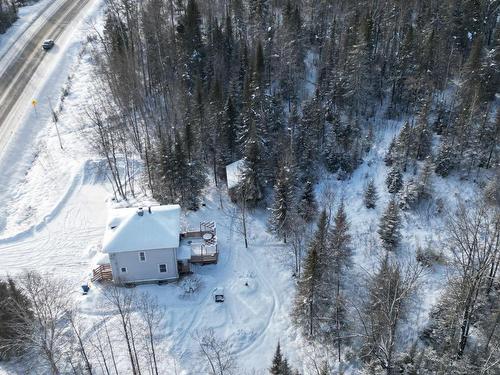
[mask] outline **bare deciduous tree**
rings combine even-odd
[[[116,286],[111,286],[103,290],[103,294],[105,298],[111,305],[114,309],[120,321],[121,330],[126,343],[132,372],[134,375],[138,374],[136,359],[134,353],[130,327],[130,323],[135,296],[135,292]]]
[[[221,339],[216,336],[213,329],[210,329],[204,332],[198,332],[194,335],[199,345],[200,355],[206,360],[210,370],[210,374],[215,375],[226,375],[233,374],[237,367],[235,358],[227,339]]]
[[[461,321],[457,346],[457,355],[462,357],[469,335],[470,327],[475,317],[478,298],[482,289],[488,291],[490,283],[495,278],[498,267],[498,255],[500,247],[500,214],[498,210],[489,208],[482,202],[473,207],[467,207],[462,204],[454,215],[449,218],[448,223],[449,244],[453,257],[453,263],[456,274],[454,282],[458,283],[458,288],[461,292],[457,304],[457,311],[459,311]]]
[[[369,362],[374,360],[390,375],[394,368],[394,357],[397,349],[396,345],[400,336],[399,328],[400,324],[405,318],[408,302],[414,291],[422,272],[422,268],[413,264],[403,265],[391,260],[386,256],[382,261],[377,272],[369,277],[368,295],[361,318],[365,338],[362,349],[362,357]]]
[[[68,339],[67,320],[71,313],[71,297],[67,282],[61,279],[57,279],[48,275],[43,275],[31,271],[23,274],[18,281],[19,286],[30,303],[31,313],[22,308],[12,307],[12,314],[17,316],[14,327],[19,333],[11,341],[7,340],[4,344],[17,349],[21,352],[25,351],[26,357],[33,361],[32,354],[35,354],[52,375],[60,375],[64,369],[65,345]]]

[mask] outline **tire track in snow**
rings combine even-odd
[[[0,245],[8,244],[10,243],[19,241],[42,230],[44,228],[57,216],[73,194],[77,189],[78,187],[83,185],[87,177],[89,167],[93,160],[86,160],[72,178],[71,182],[66,190],[60,199],[50,211],[37,223],[32,225],[26,229],[13,235],[2,238],[0,238]]]
[[[193,312],[190,320],[181,334],[173,338],[177,341],[176,346],[180,348],[179,353],[181,355],[189,351],[189,347],[186,341],[191,332],[192,327],[198,327],[199,325],[200,314],[199,313],[203,306],[206,306],[208,301],[212,298],[213,289],[208,287],[205,296],[192,308],[196,308]],[[226,260],[223,265],[226,275],[229,269],[233,269],[234,265],[234,255],[230,248],[227,252],[227,256]],[[232,243],[233,234],[234,218],[231,218],[230,228],[229,235],[227,243]]]
[[[260,285],[266,285],[272,294],[272,307],[270,312],[266,318],[265,324],[263,328],[256,335],[252,341],[246,345],[245,345],[233,354],[241,355],[252,351],[256,347],[261,344],[273,318],[275,317],[277,309],[281,304],[279,301],[279,297],[273,285],[269,280],[260,270],[256,263],[255,257],[251,251],[248,250],[243,252],[246,258],[252,263],[254,271],[260,282]]]

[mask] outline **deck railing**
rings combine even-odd
[[[112,276],[112,269],[110,264],[106,262],[106,264],[99,265],[97,268],[93,269],[93,273],[92,282],[111,281],[113,277]]]

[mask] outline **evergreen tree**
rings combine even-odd
[[[282,236],[285,243],[287,239],[287,234],[291,229],[292,222],[294,194],[293,187],[294,182],[293,175],[288,165],[286,163],[280,168],[278,177],[274,189],[274,203],[271,209],[271,215],[269,219],[269,226],[272,232],[277,235]]]
[[[271,369],[270,367],[269,371],[271,375],[286,375],[299,374],[293,371],[291,367],[289,366],[287,358],[282,354],[281,349],[279,341],[273,358]]]
[[[271,368],[269,370],[270,374],[275,375],[282,375],[283,361],[283,357],[281,352],[280,343],[278,342],[275,353],[273,359]]]
[[[224,160],[226,165],[235,160],[236,154],[237,132],[237,127],[238,115],[236,109],[230,96],[229,95],[223,108],[222,128],[221,141],[224,152]]]
[[[326,304],[329,294],[327,290],[330,287],[325,282],[324,278],[327,273],[327,266],[324,261],[328,255],[326,249],[327,232],[328,222],[326,211],[323,211],[320,216],[317,229],[310,243],[308,253],[303,265],[303,272],[298,283],[292,315],[293,321],[302,331],[307,338],[312,339],[317,335],[322,333],[321,327],[323,319],[332,306]]]
[[[384,158],[385,165],[388,166],[392,166],[396,158],[396,138],[394,137],[391,141],[388,148],[387,152]]]
[[[403,178],[402,174],[400,170],[397,166],[393,166],[395,167],[392,167],[388,174],[386,179],[386,183],[389,193],[395,194],[399,192],[401,189],[403,185]]]
[[[423,160],[430,155],[432,146],[432,133],[428,124],[428,103],[424,103],[423,107],[418,117],[417,123],[412,133],[413,133],[412,157],[418,160]]]
[[[182,59],[186,69],[182,76],[190,92],[194,92],[196,82],[205,78],[204,72],[205,64],[205,49],[201,32],[202,18],[196,0],[189,0],[186,7],[185,13],[181,19],[178,29],[182,45]]]
[[[339,361],[341,357],[341,344],[347,339],[342,339],[348,326],[347,319],[347,310],[345,296],[345,282],[347,270],[351,267],[352,260],[351,237],[349,233],[349,225],[343,202],[341,202],[336,214],[334,221],[334,225],[330,231],[328,237],[328,243],[331,253],[330,260],[331,258],[330,272],[333,277],[332,283],[335,287],[332,312],[333,318],[333,323],[330,333],[337,346]]]
[[[413,179],[411,179],[405,183],[403,189],[398,193],[399,199],[399,207],[403,210],[408,210],[414,208],[418,202],[420,197],[418,186]]]
[[[444,177],[448,176],[451,171],[457,166],[455,153],[451,145],[449,144],[448,139],[444,139],[442,142],[436,157],[435,170],[436,173],[441,176]]]
[[[406,171],[408,160],[411,153],[412,147],[414,143],[414,139],[413,130],[408,121],[403,126],[397,138],[396,145],[396,150],[395,159],[404,171]]]
[[[253,126],[245,147],[244,160],[244,165],[242,173],[242,182],[240,186],[242,198],[246,200],[250,207],[255,206],[263,198],[263,182],[261,176],[262,167],[261,169],[262,160],[260,144],[258,142],[254,127]]]
[[[385,211],[380,220],[379,226],[378,233],[382,242],[382,245],[386,250],[391,251],[395,250],[399,243],[400,237],[399,229],[400,225],[400,218],[398,206],[394,197],[389,203]]]
[[[368,183],[365,189],[364,194],[364,203],[366,208],[371,209],[376,207],[376,202],[378,198],[378,196],[376,188],[373,179],[371,179]]]
[[[313,221],[317,214],[318,206],[316,200],[314,191],[314,187],[311,181],[306,181],[300,200],[298,203],[298,213],[303,220],[307,223],[309,223]]]
[[[431,158],[427,157],[425,161],[424,165],[418,177],[417,183],[420,197],[425,199],[432,196],[432,177],[434,169],[435,168]]]

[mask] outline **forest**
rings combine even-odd
[[[86,135],[92,147],[105,159],[116,200],[126,200],[145,191],[161,204],[178,203],[187,210],[199,210],[206,186],[225,186],[225,166],[240,159],[244,164],[236,201],[244,228],[247,215],[267,209],[269,231],[291,248],[295,255],[296,290],[290,317],[305,346],[323,346],[326,354],[307,373],[322,375],[341,373],[376,374],[494,374],[500,372],[500,118],[498,102],[500,51],[499,0],[480,0],[107,0],[104,28],[89,37],[94,68],[92,102],[85,107],[85,120],[91,125]],[[361,274],[355,269],[353,229],[346,208],[352,201],[328,206],[316,191],[327,174],[346,182],[364,162],[381,130],[377,126],[386,120],[401,124],[384,153],[385,187],[391,197],[378,221],[378,263],[375,271]],[[400,255],[402,217],[433,200],[433,179],[473,181],[479,191],[473,202],[459,202],[446,213],[443,248],[417,247],[413,260],[403,259]],[[448,277],[447,285],[412,343],[405,341],[403,326],[412,313],[415,296],[431,267],[439,267]],[[226,345],[208,334],[199,338],[200,345],[225,358],[211,366],[213,375],[235,373],[234,359]],[[20,310],[33,317],[34,302],[19,294],[13,282],[0,284],[0,293],[11,294],[20,302],[5,310],[16,325]],[[287,348],[278,343],[269,372],[277,375],[296,374],[294,359],[286,356]],[[363,204],[368,213],[379,206],[381,192],[371,178],[363,189]],[[16,340],[16,347],[9,346],[11,334],[0,325],[0,350],[4,331],[4,355],[22,352],[29,341]],[[120,303],[134,304],[116,290],[107,294],[118,310]],[[81,373],[92,373],[75,337]],[[157,311],[152,300],[138,302],[148,325],[148,311]],[[152,335],[145,334],[145,345],[153,350],[148,359],[155,358]],[[135,371],[139,361],[129,346],[131,368]],[[440,216],[446,210],[439,201],[432,203]],[[143,166],[140,181],[136,179],[138,156]],[[133,329],[123,322],[124,335]]]
[[[309,237],[305,260],[297,259],[297,272],[301,268],[292,318],[306,339],[335,347],[340,362],[349,348],[353,362],[360,361],[367,372],[469,374],[477,371],[492,373],[499,369],[499,311],[498,288],[499,245],[498,178],[500,119],[495,96],[499,86],[500,32],[497,23],[499,2],[482,0],[408,1],[281,0],[175,1],[152,0],[139,3],[126,0],[111,0],[103,32],[95,40],[97,79],[102,90],[87,113],[93,124],[93,143],[108,161],[117,195],[124,198],[138,188],[127,183],[134,170],[129,155],[139,154],[144,163],[144,185],[159,202],[176,202],[196,211],[207,183],[223,184],[225,164],[244,159],[239,201],[244,210],[270,206],[269,229],[286,242],[290,232],[292,245],[304,241],[294,228],[317,221],[315,233]],[[438,252],[419,249],[416,264],[404,264],[392,255],[397,252],[401,211],[412,210],[432,195],[431,177],[454,174],[470,180],[486,173],[495,176],[473,207],[460,206],[448,224],[450,267],[452,274],[448,288],[430,316],[428,327],[411,348],[399,346],[399,326],[408,313],[409,302],[422,277],[421,263],[441,262]],[[398,120],[403,125],[386,152],[385,163],[390,169],[385,182],[393,197],[381,218],[378,231],[384,251],[377,272],[368,278],[359,306],[353,312],[346,286],[352,261],[349,221],[341,204],[336,214],[320,208],[313,188],[325,174],[334,173],[339,180],[348,179],[369,152],[378,131],[375,119]],[[377,192],[373,183],[367,184],[364,199],[368,210],[377,204]],[[277,365],[274,374],[292,373],[288,365]],[[475,344],[469,344],[470,329],[475,332]],[[312,60],[316,65],[316,77],[310,75]],[[278,348],[276,362],[283,362]],[[414,176],[404,182],[404,173]],[[125,155],[125,162],[115,155]]]
[[[3,34],[8,28],[10,26],[17,20],[17,6],[14,1],[0,0],[0,34]]]

